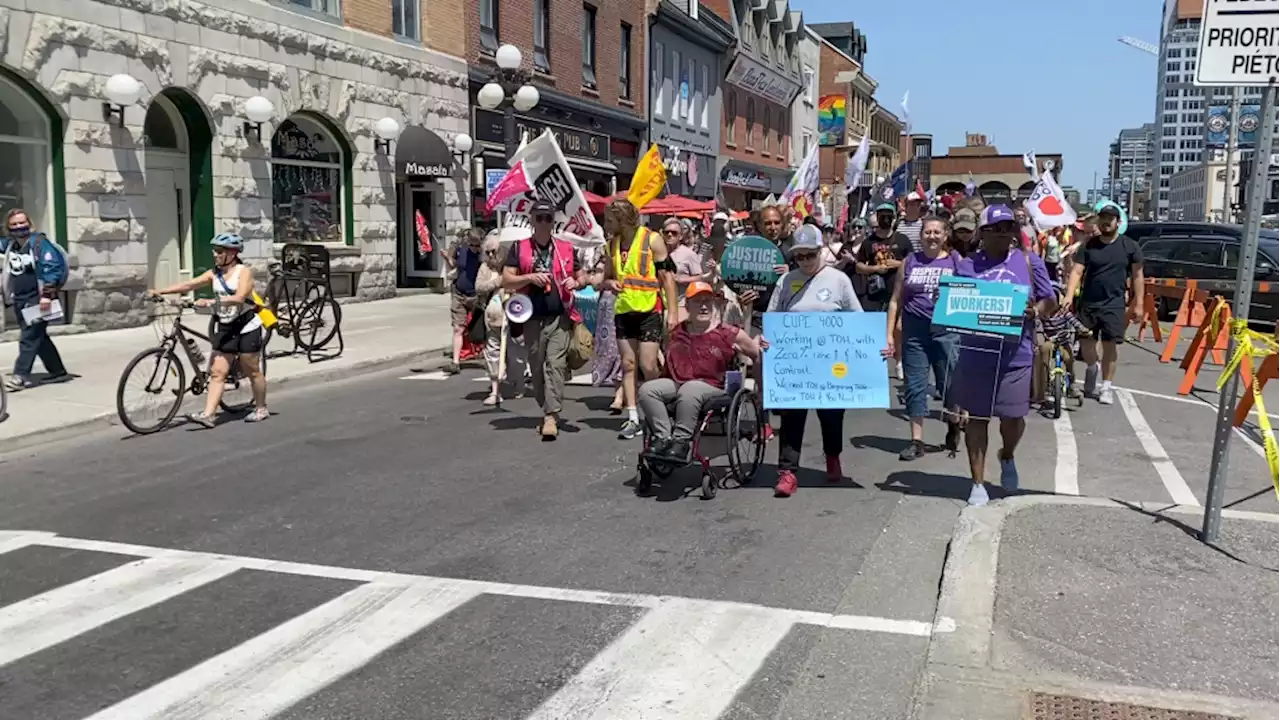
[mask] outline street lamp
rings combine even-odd
[[[502,106],[504,114],[504,149],[508,163],[518,148],[515,111],[527,112],[536,107],[541,98],[537,88],[528,82],[529,76],[521,67],[523,58],[519,48],[510,44],[503,44],[496,50],[495,59],[498,66],[498,72],[478,90],[477,103],[485,109],[495,110]]]

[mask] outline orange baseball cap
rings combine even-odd
[[[695,281],[688,285],[685,292],[685,298],[688,299],[704,293],[711,294],[715,294],[714,290],[710,284],[700,281]]]

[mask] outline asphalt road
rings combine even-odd
[[[709,502],[670,486],[642,499],[631,490],[635,444],[617,440],[605,390],[571,387],[565,415],[572,425],[556,443],[543,443],[532,430],[538,413],[531,400],[512,401],[503,411],[481,409],[484,385],[469,378],[406,380],[402,370],[274,396],[275,418],[258,425],[230,422],[208,431],[179,426],[149,437],[126,437],[117,429],[0,458],[0,684],[3,717],[26,719],[223,717],[346,718],[906,718],[924,665],[942,564],[965,484],[958,461],[931,455],[911,469],[935,480],[905,483],[891,440],[904,426],[882,411],[850,417],[845,483],[829,487],[818,470],[803,476],[801,492],[787,500],[772,498],[767,464],[756,486],[725,491]],[[805,464],[821,468],[820,450],[808,447]]]

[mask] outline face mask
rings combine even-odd
[[[9,230],[10,235],[17,238],[25,238],[29,236],[31,232],[30,227],[23,227],[21,228],[14,228]]]

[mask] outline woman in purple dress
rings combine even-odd
[[[988,442],[988,427],[990,418],[998,418],[1003,445],[998,456],[1001,468],[1001,485],[1007,490],[1017,490],[1019,481],[1013,455],[1025,429],[1025,417],[1029,413],[1033,370],[1035,316],[1049,317],[1057,310],[1057,297],[1043,261],[1036,254],[1021,249],[1021,232],[1013,211],[1005,205],[992,205],[983,210],[979,223],[977,250],[957,264],[956,275],[1025,286],[1028,290],[1028,305],[1018,340],[980,336],[965,336],[960,340],[949,403],[968,416],[965,427],[966,445],[973,485],[969,498],[969,505],[985,505],[989,497],[984,482]]]
[[[887,358],[893,358],[899,348],[894,347],[895,329],[901,321],[902,365],[906,387],[905,403],[910,422],[911,443],[899,455],[901,461],[913,461],[925,455],[924,422],[928,412],[930,371],[940,393],[945,393],[955,361],[957,335],[953,332],[931,324],[941,278],[955,273],[962,258],[946,248],[950,230],[949,222],[939,217],[930,217],[924,221],[921,231],[921,250],[910,254],[905,258],[902,271],[897,274],[887,313],[887,330],[888,346],[881,353]],[[953,451],[957,450],[958,427],[952,424],[947,431],[946,446]]]
[[[599,296],[593,338],[592,379],[594,387],[616,387],[615,396],[609,410],[620,413],[623,409],[622,386],[621,382],[623,371],[615,331],[614,315],[616,296],[613,292],[601,290]],[[600,268],[607,259],[607,255],[602,253],[598,265],[592,272],[599,272]]]

